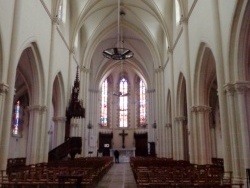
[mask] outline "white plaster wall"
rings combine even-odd
[[[9,65],[9,56],[14,56],[18,64],[21,54],[28,46],[31,42],[35,42],[37,44],[41,59],[42,66],[41,64],[42,69],[40,69],[42,75],[44,75],[44,84],[46,84],[42,86],[43,95],[42,93],[42,99],[38,100],[44,102],[44,104],[34,104],[37,105],[42,105],[46,106],[48,101],[53,101],[49,98],[47,96],[48,83],[51,82],[53,86],[54,76],[59,72],[63,73],[62,74],[65,89],[67,92],[69,55],[69,50],[56,29],[54,36],[55,49],[50,49],[51,39],[51,20],[45,9],[40,1],[28,0],[20,0],[20,7],[18,7],[20,14],[17,20],[14,20],[15,25],[15,29],[16,35],[11,39],[15,41],[16,47],[14,48],[18,49],[16,54],[10,51],[10,46],[12,30],[12,21],[13,17],[14,1],[8,1],[0,0],[0,6],[5,7],[4,11],[0,11],[0,16],[7,19],[0,19],[0,23],[2,43],[4,56],[4,65]],[[24,137],[17,140],[15,138],[11,138],[10,145],[15,146],[10,149],[9,153],[9,157],[20,157],[25,156],[26,152],[25,144],[26,136],[25,134]],[[50,56],[50,51],[53,51],[54,59],[52,70],[49,70]],[[69,28],[67,24],[63,31],[65,35],[65,40],[67,44],[68,42]],[[7,74],[3,76],[5,81],[7,79],[8,67],[6,66],[3,72]],[[49,10],[51,10],[51,6],[49,1],[45,1],[47,5]],[[50,72],[52,75],[52,80],[48,80]],[[12,109],[12,106],[8,107]],[[20,148],[17,151],[16,148]],[[45,131],[46,135],[48,133]],[[75,77],[75,74],[72,76]]]
[[[3,63],[1,66],[3,66],[3,70],[0,73],[0,82],[6,83],[7,76],[7,72],[9,59],[9,51],[11,42],[12,24],[14,13],[13,15],[15,0],[11,0],[7,1],[5,0],[0,0],[0,7],[5,7],[5,11],[0,11],[0,18],[4,18],[5,19],[0,19],[0,34],[2,51],[2,55]]]

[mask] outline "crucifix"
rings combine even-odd
[[[125,132],[123,129],[122,133],[119,133],[120,136],[122,136],[122,148],[125,148],[125,143],[124,145],[125,140],[125,136],[129,135],[126,133]]]

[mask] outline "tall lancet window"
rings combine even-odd
[[[24,116],[23,111],[23,107],[21,105],[19,99],[14,106],[13,113],[12,130],[12,135],[15,137],[20,137],[22,136],[21,132],[23,125],[23,114]]]
[[[139,93],[140,109],[140,124],[141,126],[146,125],[146,90],[144,82],[141,80],[140,79],[139,87],[140,95]]]
[[[101,113],[100,122],[101,126],[106,126],[104,127],[108,126],[108,81],[107,79],[103,82],[102,86],[101,95]]]
[[[119,90],[121,94],[119,98],[119,127],[128,127],[128,94],[127,96],[128,92],[128,82],[126,78],[125,80],[124,76],[120,81],[119,86]]]

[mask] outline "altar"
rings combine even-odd
[[[135,148],[113,148],[115,149],[110,149],[110,156],[114,157],[113,158],[113,161],[115,161],[114,156],[114,151],[117,150],[118,150],[120,155],[119,156],[119,162],[130,162],[130,157],[135,157]]]

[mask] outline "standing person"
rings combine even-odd
[[[115,163],[119,163],[119,152],[120,151],[116,150],[114,152],[115,159]]]

